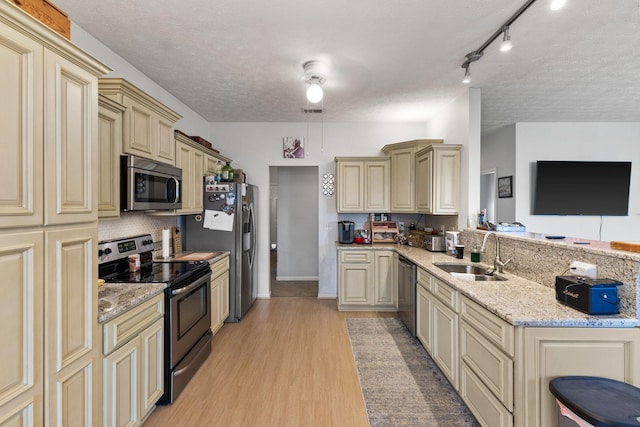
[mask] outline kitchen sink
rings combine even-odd
[[[492,271],[476,265],[466,264],[446,264],[436,263],[433,265],[459,279],[473,281],[502,281],[506,280],[504,277],[493,274],[490,275],[486,273]]]

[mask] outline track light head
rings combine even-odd
[[[465,84],[469,84],[471,81],[470,69],[470,65],[468,63],[465,68],[465,72],[464,77],[462,81]]]
[[[513,46],[510,38],[509,31],[509,26],[505,26],[503,29],[503,40],[500,46],[499,50],[502,52],[507,52],[511,50]]]

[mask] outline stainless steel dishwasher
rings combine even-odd
[[[414,337],[416,330],[416,265],[400,255],[398,261],[398,305],[399,317],[409,330]]]

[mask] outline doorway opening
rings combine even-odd
[[[268,169],[270,173],[270,205],[269,209],[270,235],[270,289],[271,297],[318,297],[318,192],[318,166],[272,166]]]
[[[480,209],[486,209],[486,216],[485,220],[496,224],[496,171],[495,167],[490,169],[482,170],[480,177]]]

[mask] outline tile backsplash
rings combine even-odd
[[[146,214],[142,212],[121,212],[120,219],[99,221],[98,232],[99,241],[130,237],[148,233],[151,235],[157,249],[161,249],[162,235],[162,230],[166,227],[170,227],[177,226],[178,216],[155,216]]]

